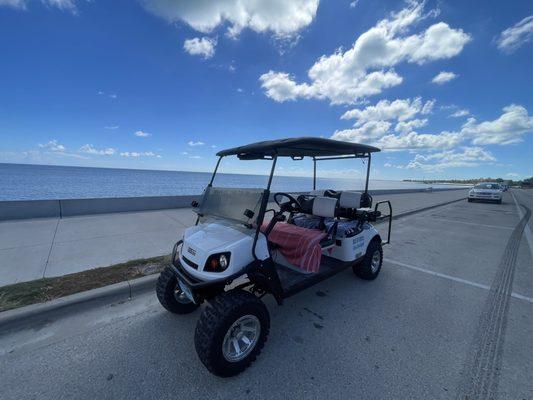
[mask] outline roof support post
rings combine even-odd
[[[316,171],[317,161],[315,157],[313,155],[313,186],[313,190],[316,190]]]
[[[270,189],[277,161],[277,157],[276,154],[273,158],[273,161],[269,178],[266,190],[264,192],[258,215],[256,221],[257,225],[252,247],[252,254],[255,260],[259,260],[256,254],[256,246],[262,224],[264,220],[264,217],[269,200],[270,194]]]
[[[366,178],[365,189],[365,193],[369,194],[368,193],[369,177],[370,172],[371,162],[371,153],[368,153],[368,160],[367,171]]]
[[[220,156],[217,162],[214,170],[210,181],[208,185],[208,186],[212,186],[213,182],[223,156]]]

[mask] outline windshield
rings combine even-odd
[[[197,211],[201,216],[212,216],[229,219],[244,223],[251,224],[255,223],[257,218],[264,193],[264,189],[231,188],[211,187],[207,187],[205,190]]]
[[[500,188],[501,187],[497,184],[483,183],[484,184],[479,184],[474,187],[476,189],[482,189],[495,190],[499,190]]]

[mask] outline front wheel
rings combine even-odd
[[[190,301],[179,287],[175,273],[174,273],[169,265],[160,273],[156,287],[156,293],[159,301],[164,308],[173,313],[180,314],[186,314],[194,311],[200,306]]]
[[[367,248],[365,255],[362,261],[352,267],[355,274],[359,277],[366,280],[372,280],[376,279],[380,272],[383,260],[383,254],[382,245],[379,239],[375,239],[370,242]]]
[[[209,306],[205,308],[196,326],[195,339],[195,347],[200,360],[211,373],[224,377],[234,376],[245,370],[256,358],[260,353],[268,336],[270,324],[269,313],[262,301],[250,293],[242,290],[232,290],[215,297]]]

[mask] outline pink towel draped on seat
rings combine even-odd
[[[268,238],[269,241],[279,246],[279,250],[288,262],[306,272],[310,272],[314,273],[318,272],[320,265],[322,252],[320,242],[326,235],[323,231],[315,229],[309,229],[286,223],[276,223]],[[263,224],[262,230],[266,230],[266,224]]]

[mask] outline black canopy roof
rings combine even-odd
[[[379,148],[362,144],[340,141],[329,139],[313,137],[299,137],[259,142],[219,151],[216,156],[223,156],[236,155],[240,158],[245,159],[251,159],[262,158],[266,156],[307,157],[349,156],[364,156],[374,152],[380,152]]]

